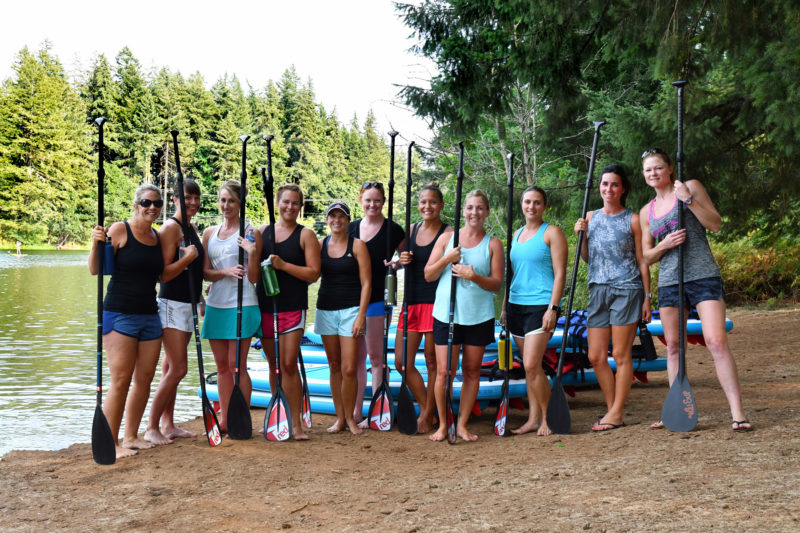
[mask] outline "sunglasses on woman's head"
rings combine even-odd
[[[658,148],[653,148],[655,149],[650,149],[643,152],[641,158],[643,159],[652,155],[660,154],[663,155],[668,155],[664,151]]]
[[[153,205],[157,208],[162,208],[164,203],[162,199],[158,199],[154,200],[144,198],[138,201],[139,205],[145,208],[149,208]]]
[[[365,182],[362,186],[362,190],[367,190],[371,188],[376,188],[382,191],[383,191],[383,187],[382,183],[375,181],[367,181],[369,182]]]

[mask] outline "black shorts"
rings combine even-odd
[[[506,318],[509,330],[512,335],[518,337],[524,337],[528,334],[542,327],[543,317],[549,305],[521,305],[508,302],[506,309]]]
[[[494,330],[495,319],[490,319],[485,322],[472,325],[464,325],[454,324],[453,345],[487,346],[495,341]],[[447,345],[449,336],[449,324],[438,320],[434,318],[433,332],[435,345]]]

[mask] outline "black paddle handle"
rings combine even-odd
[[[389,222],[388,227],[386,245],[386,254],[388,259],[391,259],[393,252],[391,248],[392,238],[393,203],[393,193],[395,182],[394,178],[395,156],[396,137],[399,132],[392,130],[387,133],[390,137],[390,162],[388,187],[389,191],[388,203],[388,218]]]
[[[274,190],[274,179],[272,171],[272,148],[271,144],[274,137],[273,135],[264,135],[263,138],[266,142],[267,146],[267,162],[266,175],[264,167],[261,168],[262,180],[264,187],[264,193],[267,204],[268,214],[271,229],[270,234],[272,241],[273,255],[277,252],[276,232],[275,223]],[[281,381],[280,363],[279,342],[279,322],[277,308],[277,295],[272,296],[273,310],[273,330],[274,348],[276,363],[276,376],[278,387],[280,387]]]
[[[406,250],[410,252],[412,245],[410,238],[411,199],[412,181],[412,162],[413,148],[416,143],[412,140],[408,146],[407,155],[407,175],[406,180],[405,217]],[[403,321],[403,347],[402,366],[403,374],[402,378],[404,382],[406,377],[407,353],[408,310],[408,305],[409,293],[411,285],[411,269],[409,263],[409,268],[405,268],[404,275]]]
[[[101,401],[102,393],[102,360],[103,346],[102,331],[104,276],[104,260],[105,250],[103,244],[97,251],[98,270],[97,277],[97,358],[96,393],[98,405]],[[107,119],[101,116],[94,120],[98,127],[98,169],[97,173],[98,183],[98,202],[97,225],[104,228],[104,179],[105,175],[104,166],[104,125]],[[92,246],[97,246],[94,242]]]
[[[682,378],[685,373],[685,330],[684,275],[684,255],[685,247],[683,242],[678,247],[678,291],[679,303],[678,307],[679,315],[679,374]],[[684,80],[680,80],[672,83],[677,89],[677,151],[676,155],[677,171],[677,180],[683,183],[683,164],[684,160],[683,147],[683,117],[684,113],[683,98],[683,94],[684,86],[688,83]],[[685,220],[684,205],[682,201],[677,202],[679,230],[685,229]]]
[[[574,294],[577,281],[577,276],[580,260],[580,253],[585,232],[581,230],[578,235],[576,252],[572,272],[567,308],[564,316],[565,320],[562,336],[562,341],[556,374],[559,378],[562,374],[562,369],[569,331]],[[600,132],[600,128],[607,123],[604,121],[594,121],[594,126],[595,130],[587,178],[585,185],[584,196],[581,218],[586,218],[589,197],[592,185],[593,175]]]
[[[507,186],[508,190],[507,211],[506,244],[505,303],[507,307],[510,296],[510,286],[512,277],[511,256],[512,237],[513,207],[514,206],[513,195],[514,154],[510,152],[507,156],[508,162],[508,167]],[[505,361],[506,376],[508,375],[509,367],[510,341],[508,322],[508,314],[506,310],[506,318],[504,326],[506,341],[504,357]]]
[[[242,277],[237,280],[237,314],[236,337],[236,358],[234,377],[234,383],[237,388],[239,384],[240,370],[241,335],[242,323],[243,291],[244,278],[247,274],[247,268],[245,268],[245,272]],[[239,236],[245,239],[246,195],[247,195],[246,182],[247,175],[246,168],[246,148],[249,135],[243,135],[239,137],[242,144],[242,156],[240,176],[240,209]],[[240,246],[238,250],[238,264],[244,266],[244,249]]]
[[[457,248],[459,244],[459,234],[461,219],[461,198],[464,174],[463,165],[465,141],[459,142],[459,158],[456,188],[455,210],[454,217],[454,224],[453,247]],[[447,371],[449,376],[451,372],[452,347],[454,334],[454,318],[457,283],[457,278],[451,273],[451,279],[448,320],[449,320],[448,341],[448,350]],[[450,382],[448,378],[448,390],[450,390]]]

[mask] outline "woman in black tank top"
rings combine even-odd
[[[117,444],[116,451],[117,458],[135,455],[138,449],[151,448],[152,444],[138,437],[138,430],[149,396],[150,386],[159,357],[161,345],[161,327],[157,312],[155,284],[163,269],[163,259],[158,235],[152,227],[160,214],[163,203],[159,189],[147,183],[136,190],[131,220],[112,224],[107,233],[102,226],[95,227],[92,233],[93,246],[89,255],[89,270],[94,275],[98,275],[97,253],[102,253],[107,236],[111,238],[115,257],[114,272],[108,286],[103,315],[103,341],[106,351],[111,378],[103,409]],[[123,413],[127,404],[125,435],[120,445],[117,439]],[[128,387],[132,380],[133,384],[129,398]]]
[[[400,253],[400,264],[405,267],[405,275],[409,276],[410,291],[405,295],[409,309],[409,325],[407,351],[407,382],[410,390],[420,406],[420,415],[418,419],[418,434],[428,433],[433,425],[433,419],[436,407],[433,386],[437,371],[432,328],[422,325],[426,322],[432,323],[432,307],[438,282],[425,282],[424,269],[436,241],[442,233],[454,231],[441,220],[441,212],[444,205],[442,192],[435,182],[424,187],[419,193],[418,210],[422,219],[411,228],[411,234],[406,247],[410,250]],[[429,384],[426,392],[425,382],[414,364],[414,359],[424,335],[425,341],[424,350]],[[403,326],[402,314],[398,324],[396,339],[400,337]],[[399,372],[402,366],[402,358],[396,356],[394,361]],[[395,340],[396,352],[399,345]]]
[[[303,326],[283,334],[284,329],[290,329],[299,322],[283,325],[282,313],[295,313],[302,324],[307,306],[308,285],[320,277],[320,245],[313,231],[297,223],[303,203],[303,193],[297,185],[287,184],[277,189],[276,206],[279,217],[275,225],[275,238],[277,245],[273,246],[273,230],[267,223],[259,228],[263,244],[261,260],[272,257],[272,264],[276,272],[280,293],[276,296],[280,335],[279,341],[283,387],[289,403],[293,428],[292,436],[296,440],[304,440],[308,438],[303,429],[301,414],[302,386],[297,364],[301,341],[304,331]],[[273,331],[273,297],[267,297],[261,280],[256,286],[262,317],[262,348],[267,357],[270,369],[270,388],[274,390],[276,377],[275,372],[275,356]]]
[[[318,296],[315,331],[321,335],[330,369],[330,386],[337,417],[336,423],[329,428],[328,432],[338,432],[346,427],[354,434],[360,434],[362,430],[354,418],[357,394],[357,360],[359,343],[365,331],[366,314],[371,288],[371,270],[369,254],[366,245],[360,240],[348,235],[347,228],[350,221],[350,209],[344,202],[336,201],[328,207],[326,219],[332,234],[321,241],[321,270],[322,280]]]
[[[188,355],[187,346],[190,341],[193,327],[188,268],[192,270],[195,297],[202,302],[203,260],[204,251],[200,237],[191,222],[192,217],[198,212],[201,204],[201,190],[194,180],[186,179],[183,183],[187,222],[189,226],[188,238],[184,238],[182,227],[183,214],[180,210],[179,190],[173,190],[173,201],[176,213],[166,221],[159,231],[164,266],[158,298],[160,315],[162,319],[164,355],[162,362],[162,374],[151,407],[149,422],[143,438],[155,444],[171,444],[176,437],[195,438],[196,434],[175,426],[173,416],[177,389],[188,369],[187,363]],[[203,314],[204,306],[199,304],[198,311]]]

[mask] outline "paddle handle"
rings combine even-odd
[[[449,306],[448,319],[449,323],[448,336],[447,369],[448,378],[447,387],[447,398],[450,398],[452,387],[451,383],[453,342],[455,325],[454,320],[456,293],[458,282],[457,278],[451,273],[451,280]],[[456,190],[454,221],[453,247],[456,248],[459,244],[459,235],[461,220],[461,200],[464,172],[463,164],[465,141],[459,142],[459,157]]]
[[[407,155],[407,166],[406,187],[405,210],[405,223],[406,249],[411,250],[414,244],[411,240],[410,226],[411,210],[412,170],[412,164],[413,148],[416,142],[412,141],[408,144]],[[402,359],[402,381],[405,382],[406,378],[407,353],[408,309],[408,303],[412,268],[406,268],[404,271],[404,287],[403,310],[403,341],[402,348],[403,352]]]
[[[104,280],[104,260],[105,252],[103,243],[97,253],[98,268],[97,275],[97,347],[96,398],[98,406],[102,400],[102,387],[103,323],[103,302]],[[94,120],[98,127],[98,168],[97,175],[98,187],[97,194],[98,202],[97,225],[104,228],[104,180],[105,176],[104,165],[104,125],[107,119],[101,116]],[[92,246],[98,246],[94,242]]]

